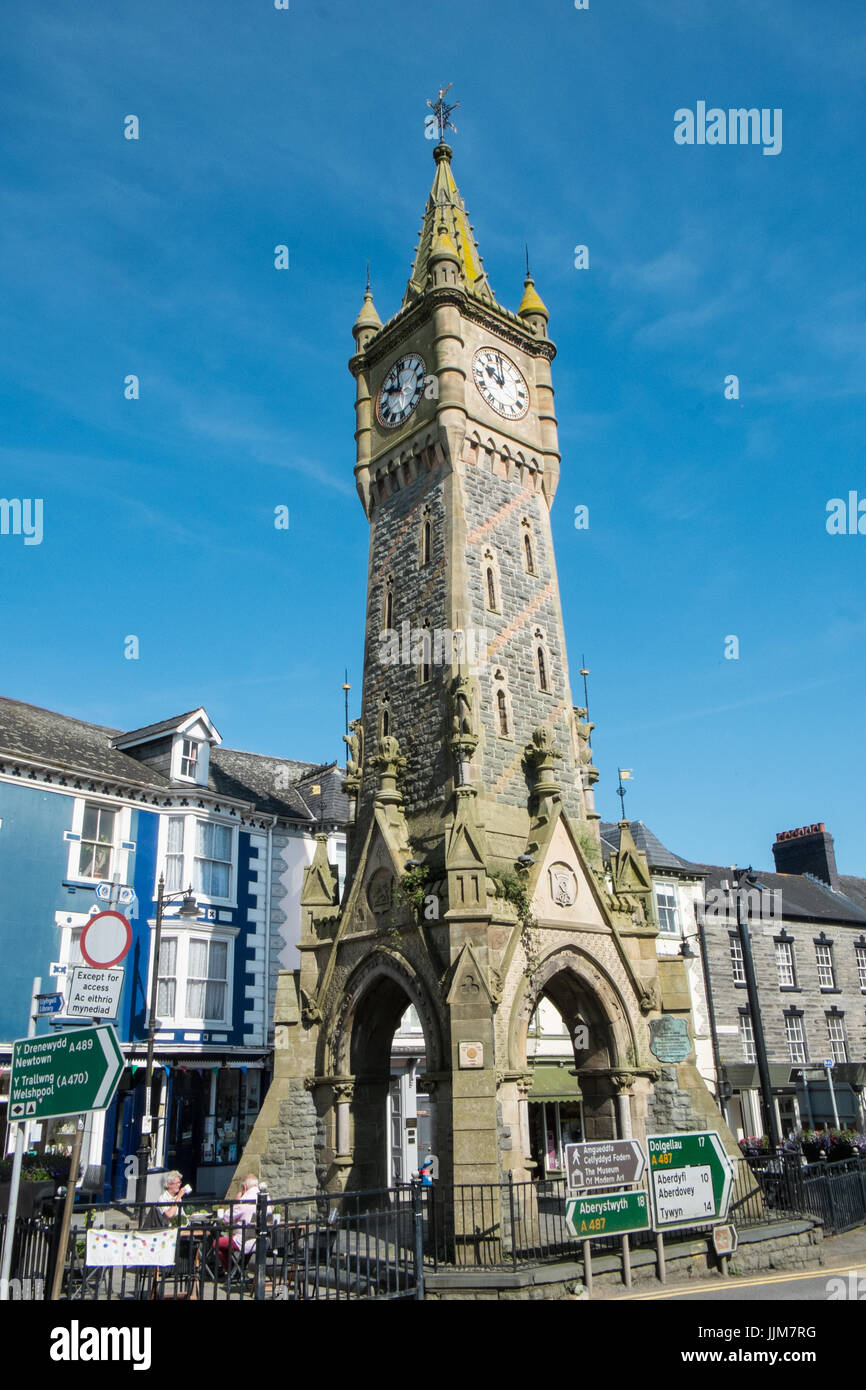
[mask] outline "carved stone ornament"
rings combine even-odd
[[[639,1006],[641,1011],[644,1015],[648,1014],[659,1007],[658,994],[653,984],[642,988],[640,993],[639,1002]]]
[[[310,1027],[322,1021],[322,1016],[321,1011],[316,1001],[302,988],[300,992],[302,1008],[301,1009],[302,1020],[306,1027]]]
[[[573,905],[577,896],[577,881],[573,870],[566,863],[557,863],[549,867],[550,889],[552,900],[558,907],[569,907]]]
[[[367,899],[370,907],[376,916],[386,914],[391,910],[393,893],[393,878],[388,869],[380,868],[372,875],[367,888]]]
[[[635,1073],[628,1071],[613,1073],[610,1077],[611,1085],[617,1094],[625,1094],[632,1088],[636,1081],[636,1077]]]

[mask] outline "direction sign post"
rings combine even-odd
[[[113,1025],[101,1025],[62,1031],[51,1036],[33,1037],[14,1041],[9,1092],[9,1118],[17,1120],[40,1120],[106,1108],[112,1100],[124,1067],[124,1062]]]
[[[643,1152],[637,1140],[629,1139],[579,1143],[566,1145],[565,1150],[567,1181],[570,1189],[595,1189],[609,1187],[620,1188],[639,1183],[642,1178],[646,1164]]]
[[[16,1231],[16,1222],[19,1188],[24,1149],[25,1125],[17,1124],[16,1134],[7,1210],[7,1215],[0,1264],[0,1301],[7,1301],[10,1296],[9,1278]],[[39,992],[41,988],[41,977],[35,977],[33,982],[30,1008],[28,1018],[28,1039],[35,1036]],[[11,1108],[8,1117],[12,1119]]]
[[[38,1016],[47,1016],[55,1014],[61,1010],[63,1002],[63,996],[57,992],[49,994],[42,994],[38,997],[37,1006],[37,1012]]]
[[[566,1198],[566,1224],[573,1234],[583,1240],[613,1235],[621,1235],[649,1229],[650,1223],[649,1201],[645,1191],[608,1193],[603,1195]]]
[[[650,1164],[650,1181],[656,1229],[665,1230],[700,1225],[709,1225],[725,1220],[735,1172],[718,1133],[714,1131],[656,1136],[648,1136],[646,1141]]]

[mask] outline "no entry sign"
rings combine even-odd
[[[94,914],[83,928],[81,938],[81,953],[86,963],[91,967],[105,969],[113,966],[123,959],[130,949],[132,934],[130,923],[123,915],[113,910],[107,910]]]

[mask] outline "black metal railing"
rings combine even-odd
[[[422,1207],[419,1183],[399,1190],[334,1194],[276,1200],[261,1194],[257,1202],[199,1203],[174,1226],[165,1219],[163,1204],[97,1204],[75,1212],[64,1253],[60,1298],[76,1301],[192,1299],[230,1301],[268,1300],[327,1301],[423,1298]],[[16,1221],[12,1297],[50,1297],[60,1228],[59,1214],[47,1213],[40,1217]],[[135,1264],[128,1248],[145,1244],[134,1237],[154,1238],[162,1247],[160,1264]]]
[[[72,1300],[156,1299],[338,1301],[423,1299],[425,1270],[461,1267],[511,1268],[582,1255],[582,1241],[566,1226],[567,1187],[562,1179],[423,1187],[416,1182],[395,1189],[336,1193],[277,1199],[261,1194],[256,1202],[203,1202],[189,1207],[177,1229],[168,1227],[161,1204],[99,1204],[75,1211],[63,1258],[61,1298]],[[821,1222],[827,1232],[845,1231],[866,1221],[866,1162],[860,1159],[803,1166],[797,1156],[737,1160],[728,1218],[740,1229],[805,1217]],[[50,1297],[60,1231],[59,1211],[17,1219],[10,1296],[29,1299]],[[164,1230],[165,1265],[103,1262],[118,1259],[116,1247],[125,1232],[149,1234]],[[669,1233],[673,1242],[708,1236],[711,1226],[696,1226]],[[595,1254],[619,1251],[620,1237],[592,1237]],[[654,1231],[631,1234],[630,1243],[637,1248],[654,1243]],[[101,1240],[93,1233],[105,1230],[116,1236]],[[99,1246],[115,1248],[109,1256]],[[0,1237],[6,1219],[0,1214]]]

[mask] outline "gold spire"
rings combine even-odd
[[[549,312],[535,289],[533,279],[528,272],[524,284],[524,294],[518,310],[519,317],[529,317],[535,314],[543,317],[545,321],[549,320]]]
[[[473,295],[492,303],[495,299],[482,264],[477,244],[451,170],[452,148],[442,141],[433,150],[436,167],[433,184],[427,203],[414,263],[403,301],[404,307],[419,297],[427,289],[431,260],[447,255],[449,259],[456,259],[460,286]]]
[[[378,331],[382,325],[381,320],[375,308],[369,281],[369,273],[362,306],[352,330],[356,339],[365,330]]]

